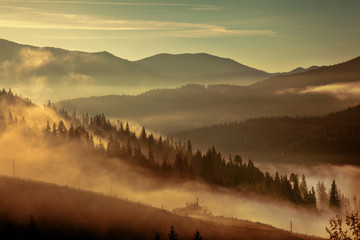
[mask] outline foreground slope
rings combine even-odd
[[[115,196],[106,196],[102,194],[46,183],[27,181],[4,177],[0,177],[0,214],[0,225],[2,237],[17,236],[35,236],[41,239],[48,237],[54,239],[69,238],[80,239],[84,238],[113,239],[149,239],[154,238],[156,233],[160,234],[160,239],[166,239],[170,225],[174,225],[180,239],[191,239],[197,228],[205,239],[298,239],[318,239],[313,237],[294,234],[265,225],[246,221],[224,220],[224,225],[194,218],[177,216],[168,211],[153,207],[116,198]],[[124,198],[127,196],[119,196]]]

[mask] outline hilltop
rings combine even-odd
[[[246,66],[228,58],[223,58],[205,53],[201,53],[191,54],[188,53],[184,54],[160,54],[136,61],[140,65],[160,74],[166,76],[178,78],[187,78],[190,83],[231,83],[245,85],[267,78],[271,76],[269,73]]]

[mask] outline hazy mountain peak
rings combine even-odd
[[[246,72],[259,72],[259,70],[247,66],[228,58],[224,58],[213,55],[206,53],[190,53],[174,54],[162,53],[136,61],[140,65],[159,73],[163,75],[175,77],[196,77],[200,76],[218,74]]]

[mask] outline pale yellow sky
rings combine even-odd
[[[139,1],[53,1],[0,1],[0,38],[21,43],[39,46],[50,46],[83,51],[108,51],[119,57],[131,60],[136,60],[160,53],[191,53],[204,52],[223,57],[231,58],[243,64],[270,72],[287,71],[300,66],[307,67],[314,65],[327,65],[345,61],[360,55],[360,2],[356,0],[343,2],[333,0],[305,1],[289,1],[281,0],[271,1],[229,0],[225,1],[215,0],[202,1],[196,0],[143,2]]]

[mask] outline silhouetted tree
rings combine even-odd
[[[68,132],[68,135],[70,139],[74,138],[75,133],[74,128],[72,122]]]
[[[53,124],[53,128],[52,132],[55,137],[57,134],[57,126],[55,122]]]
[[[44,128],[45,133],[50,133],[51,129],[49,122],[50,121],[47,121],[45,129]],[[56,127],[55,126],[55,128],[56,128]]]
[[[234,158],[234,162],[235,162],[237,166],[241,167],[242,165],[242,159],[240,155],[235,155]]]
[[[358,213],[356,212],[352,212],[354,213],[346,213],[346,217],[345,222],[347,226],[348,226],[351,233],[352,237],[348,235],[348,230],[344,231],[344,229],[342,225],[343,221],[341,217],[337,215],[335,218],[331,218],[329,221],[330,225],[330,228],[326,227],[326,231],[330,234],[329,239],[332,240],[358,240],[360,237],[360,218]]]
[[[341,207],[340,204],[340,200],[338,192],[337,187],[335,180],[333,180],[331,187],[330,193],[329,204],[330,208],[337,209],[339,209]]]
[[[316,207],[316,195],[314,187],[313,186],[311,190],[308,194],[307,204],[308,203],[309,203],[311,207],[317,208]]]
[[[57,130],[60,136],[65,136],[67,132],[66,126],[65,125],[63,121],[61,119],[58,124],[58,128]]]
[[[293,173],[290,176],[290,182],[292,186],[292,197],[294,202],[297,203],[301,202],[302,200],[300,191],[299,186],[298,179],[298,175]]]
[[[146,131],[144,126],[143,126],[140,136],[140,140],[144,142],[146,142],[147,138],[147,136]]]
[[[127,135],[131,134],[130,133],[130,130],[128,122],[127,121],[124,133]]]
[[[303,175],[302,178],[300,185],[300,191],[302,199],[306,201],[309,198],[308,194],[308,190],[306,182],[305,175]]]
[[[168,236],[169,240],[176,240],[178,239],[177,235],[175,231],[175,229],[173,225],[171,225],[170,230],[168,234]]]
[[[347,225],[347,227],[348,225],[354,238],[355,239],[357,240],[360,239],[360,217],[358,212],[351,212],[353,213],[348,213],[347,212],[345,221]]]
[[[199,230],[198,232],[198,228],[195,233],[193,238],[191,239],[194,240],[202,240],[202,235],[201,237]]]
[[[159,233],[156,233],[155,240],[160,240],[160,236]]]

